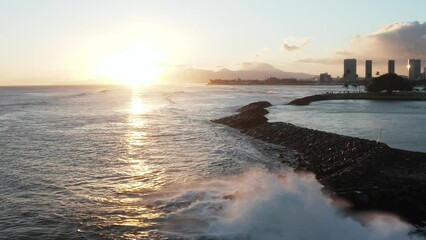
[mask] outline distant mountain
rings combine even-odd
[[[176,68],[175,70],[169,71],[166,73],[162,74],[161,78],[166,81],[189,82],[207,82],[211,79],[253,79],[262,80],[270,77],[285,78],[294,78],[303,80],[307,79],[311,79],[315,77],[315,76],[304,73],[292,72],[287,72],[277,68],[269,64],[263,63],[243,63],[241,69],[237,71],[226,69],[228,68],[223,68],[217,71],[189,68]]]

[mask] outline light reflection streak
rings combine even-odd
[[[129,148],[129,153],[132,154],[136,147],[140,147],[146,144],[147,140],[147,135],[145,130],[147,126],[146,125],[144,113],[145,115],[149,110],[147,106],[144,103],[141,96],[141,90],[138,88],[134,88],[132,92],[131,101],[129,111],[129,123],[130,127],[132,127],[127,139],[128,144]]]
[[[143,157],[146,150],[145,148],[149,141],[146,131],[148,127],[146,123],[145,115],[149,110],[146,104],[144,104],[141,94],[142,94],[141,88],[135,87],[132,92],[131,101],[129,112],[129,120],[130,130],[128,134],[127,140],[128,148],[128,156],[127,160],[129,168],[127,173],[133,177],[133,178],[140,179],[151,174],[152,170],[150,165],[143,159],[139,157]],[[130,185],[140,185],[139,181],[135,181]]]
[[[147,132],[149,125],[147,122],[147,114],[150,110],[144,101],[141,89],[135,88],[132,93],[128,110],[128,132],[125,141],[127,148],[127,152],[124,158],[126,164],[124,168],[119,169],[120,173],[126,176],[122,181],[115,185],[113,201],[114,211],[121,214],[114,214],[102,221],[102,227],[114,226],[133,227],[142,229],[152,227],[156,221],[150,221],[150,219],[158,218],[160,215],[159,211],[147,208],[143,203],[144,196],[157,190],[162,185],[164,178],[161,171],[158,171],[146,158],[151,146],[150,140]],[[124,233],[120,238],[137,238],[142,236],[128,236]]]

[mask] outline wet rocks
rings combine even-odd
[[[257,102],[251,103],[242,107],[237,110],[237,112],[243,112],[257,110],[262,109],[266,110],[265,108],[272,106],[272,104],[266,101],[261,101]]]
[[[262,101],[258,102],[252,103],[241,108],[237,110],[239,113],[235,115],[228,117],[220,118],[222,119],[213,120],[213,122],[223,124],[234,128],[241,129],[246,129],[254,127],[267,122],[269,120],[264,116],[269,112],[264,108],[271,106],[270,102]]]
[[[315,173],[318,180],[325,188],[329,192],[350,202],[354,210],[378,210],[394,213],[415,224],[420,224],[426,220],[426,153],[413,152],[390,148],[385,144],[359,138],[351,137],[300,127],[285,122],[268,123],[264,115],[268,112],[263,106],[270,106],[265,102],[258,102],[242,107],[239,114],[213,121],[240,129],[244,133],[261,140],[294,149],[300,154],[296,163],[296,170],[306,170]]]

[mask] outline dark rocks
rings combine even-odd
[[[270,102],[262,101],[258,102],[252,103],[241,108],[237,110],[239,114],[215,120],[212,122],[223,124],[234,128],[241,129],[246,129],[251,128],[265,123],[269,120],[264,116],[269,112],[264,108],[271,106]]]
[[[264,109],[273,105],[272,104],[266,101],[261,101],[257,102],[251,103],[242,107],[237,110],[237,112],[242,112],[254,110],[262,109],[266,110]]]
[[[355,191],[351,196],[354,203],[358,206],[358,205],[363,206],[369,204],[369,202],[370,200],[368,195],[364,193],[357,191]]]
[[[245,129],[253,127],[267,122],[267,118],[262,115],[263,116],[241,116],[241,113],[236,115],[219,119],[213,121],[213,122],[218,123],[220,123],[234,128],[241,129]]]
[[[325,94],[321,95],[313,95],[296,99],[293,100],[288,103],[288,105],[297,105],[301,106],[308,105],[312,102],[317,101],[330,100],[335,99],[336,96],[341,96],[341,94]],[[344,97],[343,99],[345,99]]]
[[[216,120],[214,122],[221,123],[235,128],[242,129],[242,132],[255,138],[268,142],[289,147],[297,151],[300,155],[297,159],[296,170],[307,170],[315,173],[319,182],[324,185],[328,192],[333,192],[338,196],[347,200],[352,203],[354,210],[374,210],[385,211],[397,214],[414,224],[421,224],[426,218],[426,154],[395,149],[391,148],[385,144],[373,141],[304,128],[287,123],[280,122],[274,123],[268,123],[265,116],[264,106],[269,106],[267,102],[258,102],[250,104],[239,109],[240,113],[236,115]]]

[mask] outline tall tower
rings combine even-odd
[[[365,78],[366,80],[370,80],[372,77],[372,60],[366,60],[365,65]]]
[[[357,74],[356,69],[357,65],[356,63],[356,59],[344,59],[344,70],[343,75],[345,80],[349,81],[353,81],[357,79]]]
[[[395,60],[389,60],[388,63],[388,73],[393,74],[395,73]]]
[[[419,78],[420,77],[421,67],[421,60],[419,59],[409,59],[408,61],[408,65],[407,65],[409,73],[409,79],[411,80],[415,80]]]

